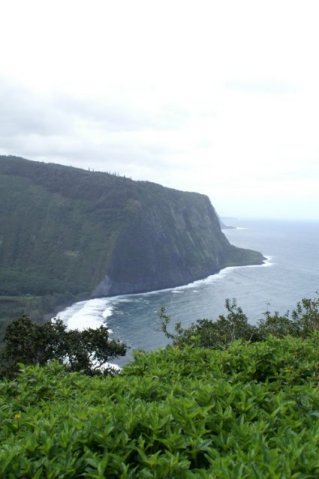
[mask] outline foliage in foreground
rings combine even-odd
[[[77,373],[66,373],[61,365],[53,362],[46,367],[24,367],[16,380],[0,382],[0,478],[68,478],[81,477],[94,479],[201,478],[213,479],[288,478],[319,478],[319,394],[318,389],[319,335],[315,333],[306,339],[289,337],[281,339],[270,337],[261,342],[243,344],[235,340],[227,350],[173,347],[150,353],[138,353],[134,362],[123,370],[122,375],[114,377],[90,377]]]
[[[315,332],[319,330],[319,298],[311,299],[305,298],[298,302],[294,310],[283,315],[276,312],[272,313],[268,311],[264,314],[264,319],[260,320],[257,325],[250,324],[246,315],[241,308],[237,305],[235,300],[231,301],[227,298],[226,305],[227,315],[221,315],[214,321],[206,319],[199,320],[188,328],[183,328],[179,322],[175,325],[175,333],[169,332],[168,327],[170,322],[170,318],[163,307],[160,312],[163,333],[172,341],[174,345],[181,347],[187,346],[204,347],[218,349],[222,349],[226,347],[234,341],[239,339],[253,342],[262,341],[271,336],[282,338],[286,336],[290,336],[306,338]]]
[[[83,331],[73,330],[69,331],[63,321],[57,320],[40,324],[33,322],[25,315],[8,325],[5,334],[3,347],[0,356],[0,376],[14,376],[17,372],[19,363],[38,365],[46,365],[48,361],[55,360],[59,361],[67,371],[80,371],[90,375],[101,374],[101,367],[110,360],[116,357],[125,355],[126,346],[119,341],[109,339],[108,329],[104,326],[94,329],[87,329]]]

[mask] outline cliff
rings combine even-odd
[[[263,258],[260,253],[233,247],[221,231],[218,218],[208,198],[200,194],[176,191],[153,183],[136,181],[104,173],[94,172],[53,164],[35,162],[15,157],[0,158],[0,295],[20,295],[81,294],[85,297],[139,292],[175,286],[205,277],[218,271],[225,266],[262,263]]]

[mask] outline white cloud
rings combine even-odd
[[[134,178],[155,181],[177,188],[208,193],[221,214],[230,215],[319,218],[319,194],[315,185],[318,179],[319,73],[316,62],[319,33],[317,26],[319,7],[316,1],[272,0],[258,3],[254,0],[196,1],[163,0],[159,2],[142,0],[112,2],[107,0],[29,1],[10,0],[2,9],[2,27],[0,31],[0,94],[1,98],[0,127],[1,152],[78,166],[118,172]]]

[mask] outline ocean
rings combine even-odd
[[[180,321],[184,327],[199,319],[205,318],[212,319],[225,312],[225,298],[234,298],[247,315],[252,324],[262,318],[265,311],[277,311],[283,314],[295,307],[298,301],[304,297],[315,297],[319,289],[319,222],[308,222],[257,220],[233,220],[236,229],[228,229],[223,231],[233,245],[260,251],[268,259],[263,266],[228,267],[217,274],[196,282],[175,288],[148,293],[95,299],[76,303],[57,315],[71,328],[95,327],[106,323],[114,337],[122,340],[130,347],[127,356],[117,361],[121,366],[131,360],[134,349],[149,350],[165,346],[168,341],[162,332],[159,314],[160,309],[163,305],[172,320],[172,329],[175,321]]]

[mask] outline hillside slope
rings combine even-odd
[[[207,196],[195,193],[181,192],[148,182],[139,182],[108,174],[81,170],[76,168],[30,161],[21,158],[1,156],[0,161],[0,295],[16,295],[82,294],[87,297],[146,291],[178,285],[202,278],[218,271],[225,266],[262,263],[263,258],[260,253],[233,247],[221,231],[218,218]]]

